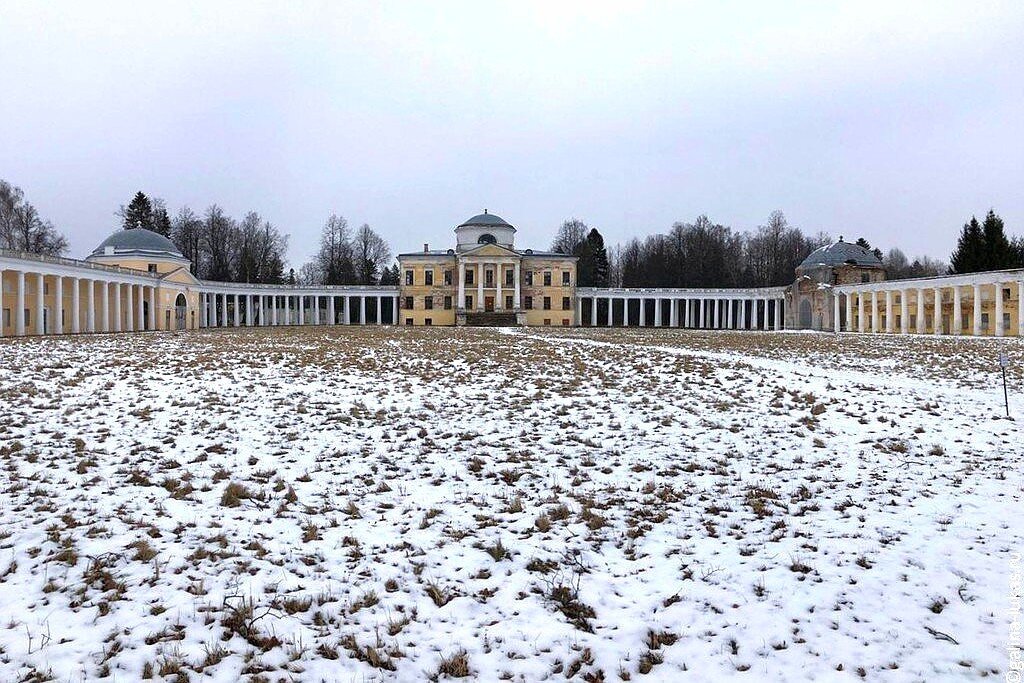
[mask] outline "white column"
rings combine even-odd
[[[638,302],[639,304],[638,310],[639,322],[639,326],[643,328],[646,324],[645,319],[646,316],[645,301],[644,297],[640,297]]]
[[[155,286],[150,288],[150,328],[155,331],[158,327],[158,317],[157,302],[158,298],[157,293],[157,287]],[[186,328],[188,325],[188,321],[186,321]]]
[[[974,284],[973,287],[973,336],[982,336],[982,316],[981,293],[981,286],[978,284]]]
[[[841,309],[841,304],[840,297],[843,295],[839,292],[833,291],[834,307],[833,306],[834,323],[834,332],[838,334],[841,332],[841,317],[840,313]]]
[[[853,311],[852,292],[848,292],[845,297],[846,309],[846,317],[847,331],[852,332],[853,330]]]
[[[234,327],[238,327],[240,323],[240,302],[238,294],[233,294],[233,310],[232,323]]]
[[[761,329],[760,315],[761,315],[760,307],[759,305],[761,300],[756,298],[751,301],[752,311],[751,309],[752,321],[752,329],[756,330]]]
[[[609,327],[613,326],[613,298],[608,296],[607,301],[608,308],[607,311],[607,326]]]
[[[654,327],[661,327],[661,298],[655,298],[655,316]]]
[[[76,334],[81,331],[81,323],[80,319],[81,315],[80,288],[81,282],[79,278],[70,278],[72,299],[71,328],[71,332]]]
[[[886,332],[890,333],[894,332],[895,317],[894,306],[894,296],[892,290],[887,290],[885,294],[886,328]]]
[[[301,295],[296,295],[296,324],[300,326],[304,324],[304,304],[303,299],[305,298]]]
[[[746,316],[747,300],[741,299],[739,302],[739,329],[746,329]]]
[[[699,329],[703,329],[705,325],[706,319],[705,313],[706,307],[706,300],[702,298],[699,301],[699,316],[698,323],[696,327]]]
[[[102,332],[107,333],[111,332],[110,305],[110,284],[106,282],[102,282],[100,283],[102,294]]]
[[[335,304],[335,300],[333,295],[328,298],[328,309],[329,325],[336,325]]]
[[[783,308],[784,306],[784,298],[775,299],[775,312],[776,316],[775,321],[775,328],[778,332],[784,329],[784,321],[785,321]]]
[[[711,325],[711,329],[719,329],[720,325],[720,300],[716,298],[713,302],[713,312],[712,310],[713,319]]]
[[[477,283],[477,299],[475,308],[479,311],[484,310],[483,289],[484,285],[485,267],[483,263],[478,263],[476,267]]]
[[[53,323],[50,328],[54,334],[63,334],[63,288],[62,277],[58,275],[54,279],[55,288],[54,295],[55,304],[53,311]]]
[[[669,322],[670,326],[674,328],[679,326],[678,323],[678,300],[673,298],[669,300],[670,308],[670,320]]]
[[[25,273],[22,271],[16,271],[16,305],[13,316],[14,320],[12,321],[15,331],[15,336],[24,336],[26,332],[25,327]]]
[[[1018,328],[1017,332],[1018,336],[1024,338],[1024,280],[1020,280],[1018,284],[1017,314],[1018,320]]]
[[[270,299],[270,322],[271,326],[278,326],[277,303],[278,298],[276,294],[274,294],[269,297]]]
[[[916,334],[924,334],[925,330],[925,317],[924,288],[918,288],[916,292],[917,300],[916,327]]]
[[[935,288],[933,291],[934,298],[933,305],[933,334],[938,335],[942,333],[942,292],[940,288]]]
[[[95,280],[86,280],[87,292],[86,298],[87,312],[87,331],[91,333],[96,333],[96,320],[95,293]]]
[[[592,297],[591,323],[591,327],[597,327],[597,297]]]
[[[962,335],[962,306],[960,286],[953,286],[953,310],[952,333],[955,335]]]
[[[496,287],[495,310],[503,310],[503,296],[502,292],[503,278],[503,265],[500,263],[495,264],[495,281]]]
[[[344,309],[342,319],[342,324],[346,325],[350,324],[351,320],[351,296],[344,296]]]
[[[871,293],[872,315],[872,325],[871,329],[872,333],[878,333],[880,330],[880,317],[878,295],[877,291],[873,290]]]
[[[863,291],[857,291],[858,317],[858,331],[863,334],[866,330],[866,317],[864,293]]]
[[[133,332],[133,311],[134,299],[131,285],[125,285],[125,308],[123,324],[123,331],[128,332]]]
[[[464,309],[465,305],[465,262],[460,259],[458,266],[458,299],[456,303],[456,310]]]
[[[383,316],[382,305],[383,297],[379,294],[377,297],[377,315],[376,322],[379,326],[383,324]]]
[[[122,331],[121,290],[121,285],[118,283],[113,283],[112,287],[114,295],[114,332],[118,333]]]
[[[145,289],[143,285],[138,285],[137,298],[137,319],[136,330],[141,331],[145,330],[146,323],[145,316]]]
[[[910,289],[902,289],[900,292],[900,309],[901,317],[900,334],[909,334],[909,302],[908,298]]]
[[[520,278],[520,263],[517,262],[513,264],[514,294],[513,309],[518,311],[521,307]],[[595,299],[595,311],[596,309],[596,297]]]
[[[622,327],[628,327],[629,323],[629,298],[624,297],[622,300],[623,302],[623,312]]]
[[[251,327],[252,325],[253,308],[252,303],[252,295],[248,294],[245,297],[245,311],[246,315],[245,324],[246,327]]]
[[[392,297],[392,325],[399,325],[399,298],[397,295]]]
[[[361,295],[360,300],[360,304],[359,325],[366,325],[366,297]]]
[[[1004,314],[1004,309],[1002,291],[1002,285],[996,282],[994,286],[995,292],[995,336],[1001,337],[1005,335],[1005,331],[1003,318]]]
[[[36,333],[40,335],[45,334],[44,313],[44,302],[45,282],[44,275],[40,273],[36,277],[37,290],[36,305]]]

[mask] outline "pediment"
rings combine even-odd
[[[519,257],[518,253],[511,249],[506,248],[496,244],[483,244],[461,253],[463,257],[469,256],[478,257],[476,256],[491,257]]]
[[[199,280],[193,276],[187,267],[181,266],[167,273],[161,275],[160,279],[164,281],[187,284],[195,285],[199,284]]]

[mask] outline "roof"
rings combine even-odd
[[[484,213],[472,217],[456,227],[497,227],[510,228],[514,230],[513,226],[497,215],[489,214],[485,208]]]
[[[91,256],[104,256],[110,247],[115,254],[136,253],[151,255],[163,255],[181,259],[185,258],[180,250],[167,238],[155,232],[142,228],[135,228],[118,231],[107,238],[92,252]]]
[[[838,242],[818,248],[806,257],[797,268],[803,268],[823,266],[854,265],[872,267],[882,267],[882,262],[872,251],[854,243],[844,242],[841,238]]]

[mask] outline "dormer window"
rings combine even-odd
[[[478,239],[478,244],[496,244],[497,240],[496,240],[495,236],[489,233],[483,233]]]
[[[157,273],[157,264],[151,263],[147,265],[148,271],[148,272],[153,274]]]

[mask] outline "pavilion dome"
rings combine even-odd
[[[481,244],[496,244],[512,250],[516,230],[513,226],[499,216],[490,213],[485,209],[483,213],[474,216],[454,228],[457,236],[457,250],[462,251],[474,248]]]
[[[179,259],[184,259],[183,254],[169,239],[153,231],[142,228],[121,230],[109,236],[91,253],[89,257],[116,256],[132,256],[159,257]]]
[[[832,267],[844,265],[852,265],[866,267],[883,267],[882,261],[872,251],[854,243],[845,242],[841,239],[837,242],[818,248],[806,257],[799,265],[799,269],[819,267]]]

